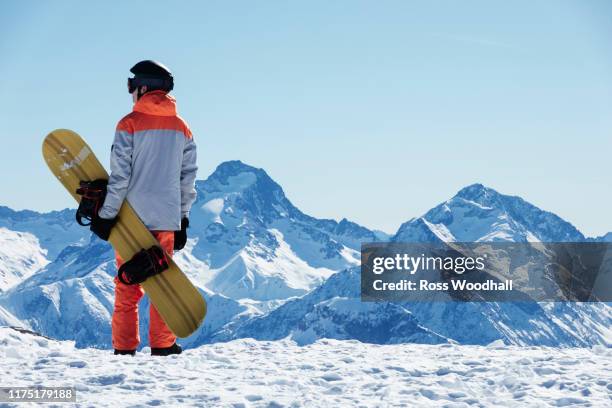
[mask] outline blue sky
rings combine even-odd
[[[503,193],[517,195],[568,220],[589,236],[612,231],[611,150],[612,146],[612,3],[604,1],[443,1],[173,2],[134,1],[124,2],[6,1],[0,3],[0,101],[2,189],[0,203],[18,209],[51,210],[75,205],[52,178],[41,157],[40,143],[51,129],[63,127],[75,130],[86,138],[106,166],[116,122],[132,109],[125,83],[131,66],[140,59],[159,59],[175,73],[179,112],[192,126],[199,148],[199,178],[206,178],[221,161],[237,159],[264,169],[283,187],[291,202],[315,217],[348,218],[369,227],[394,232],[400,224],[447,199],[469,183],[480,182]]]

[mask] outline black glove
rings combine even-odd
[[[181,220],[181,231],[174,231],[174,250],[179,250],[183,249],[187,241],[187,229],[189,225],[189,221],[187,217],[186,217]]]
[[[98,216],[93,218],[91,223],[90,230],[100,238],[105,241],[108,241],[111,231],[111,230],[118,220],[118,216],[112,219],[105,219]]]

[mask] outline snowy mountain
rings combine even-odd
[[[580,346],[612,343],[612,309],[608,304],[534,303],[484,303],[428,302],[397,304],[360,302],[360,280],[358,267],[338,273],[331,277],[320,287],[305,296],[287,302],[268,314],[254,317],[234,332],[232,338],[249,337],[265,340],[279,339],[289,337],[302,344],[309,343],[323,337],[340,339],[351,338],[380,343],[411,342],[430,342],[431,338],[416,337],[410,332],[401,332],[408,321],[441,339],[467,344],[485,344],[497,340],[519,345]],[[425,214],[402,225],[392,240],[398,242],[510,241],[515,242],[538,241],[585,241],[584,236],[571,225],[555,215],[541,210],[517,197],[505,196],[478,183],[463,189],[455,196]]]
[[[424,215],[402,224],[392,241],[401,242],[490,242],[499,241],[522,242],[583,242],[586,238],[574,226],[552,213],[540,209],[519,197],[504,195],[481,184],[474,184],[462,189],[452,198],[430,210]]]
[[[206,276],[202,282],[208,289],[235,299],[247,298],[264,301],[302,295],[320,284],[336,271],[359,263],[360,242],[376,241],[379,235],[345,219],[338,221],[312,218],[298,210],[285,196],[281,187],[263,171],[236,161],[222,163],[209,178],[196,184],[198,195],[190,217],[193,234],[197,241],[192,254],[206,265]]]
[[[347,220],[336,221],[318,219],[305,215],[290,203],[279,186],[262,170],[235,161],[221,164],[207,180],[197,182],[198,197],[190,216],[190,239],[186,248],[175,256],[176,261],[201,289],[211,310],[201,330],[186,340],[186,344],[198,344],[225,330],[228,324],[237,324],[275,308],[289,297],[303,295],[337,271],[358,263],[360,242],[376,240],[380,235]],[[82,227],[75,229],[74,212],[68,210],[46,214],[7,211],[6,223],[45,240],[49,249],[59,247],[56,242],[60,239],[65,240],[65,248],[50,258],[54,260],[0,296],[0,305],[8,315],[18,317],[25,326],[55,338],[75,340],[78,347],[94,345],[107,348],[110,344],[110,319],[114,295],[113,277],[115,273],[113,252],[108,244],[102,242]],[[148,323],[147,313],[141,313],[141,331],[146,334]]]
[[[90,235],[89,231],[75,224],[74,210],[66,210],[41,213],[27,210],[21,211],[15,211],[7,207],[0,206],[0,292],[4,291],[19,282],[36,273],[51,261],[68,245],[86,242]]]
[[[448,342],[446,338],[427,329],[406,309],[401,305],[390,303],[363,303],[359,302],[360,292],[360,272],[358,266],[333,275],[321,286],[303,297],[289,301],[264,316],[253,318],[233,333],[232,338],[248,337],[263,340],[277,340],[289,337],[299,344],[309,344],[320,338],[355,339],[366,342],[386,344],[408,342],[435,344]]]
[[[408,303],[360,302],[360,268],[352,268],[333,275],[320,287],[302,297],[288,301],[269,313],[252,318],[232,333],[229,338],[213,338],[214,341],[248,337],[260,340],[278,340],[288,337],[300,344],[309,344],[321,338],[351,339],[382,344],[407,343],[420,343],[433,344],[445,342],[456,342],[462,344],[486,344],[501,339],[505,344],[551,346],[589,346],[595,344],[612,344],[612,307],[606,304],[588,303],[554,303],[420,302]]]
[[[482,344],[497,340],[512,344],[580,346],[611,343],[612,310],[608,304],[566,304],[418,303],[414,304],[364,303],[360,301],[359,244],[387,238],[383,233],[369,230],[345,219],[340,221],[317,219],[301,212],[286,197],[281,187],[263,171],[237,161],[221,163],[209,178],[196,184],[198,195],[190,216],[189,242],[184,250],[175,255],[176,261],[200,289],[208,301],[209,313],[202,328],[182,343],[189,346],[248,337],[264,340],[275,340],[288,337],[301,344],[309,344],[321,338],[352,339],[376,343],[415,342],[433,344],[451,342]],[[114,294],[113,276],[116,272],[111,248],[74,223],[72,210],[44,214],[0,208],[0,239],[17,240],[10,252],[0,252],[0,261],[6,276],[5,293],[0,293],[0,325],[12,325],[16,322],[54,338],[74,340],[78,346],[110,347],[110,323]],[[401,226],[392,240],[417,242],[458,241],[584,241],[584,236],[567,222],[516,197],[503,195],[489,188],[476,184],[465,188],[451,199]],[[141,336],[145,346],[148,313],[141,313]]]
[[[114,299],[114,286],[113,279],[116,273],[114,261],[114,253],[110,245],[92,236],[88,243],[68,246],[59,254],[55,260],[39,272],[6,291],[0,298],[0,325],[21,326],[57,339],[75,341],[76,347],[111,347],[111,331],[110,320],[112,315]],[[209,309],[215,310],[215,314],[209,314],[200,330],[190,338],[183,344],[201,344],[213,333],[220,331],[227,322],[242,315],[247,316],[260,313],[259,308],[251,308],[236,301],[201,288],[207,300]],[[194,242],[190,242],[187,251],[181,253],[176,259],[183,269],[189,273],[192,280],[197,283],[198,274],[193,266],[198,264],[188,253]],[[143,311],[140,315],[140,328],[144,345],[148,342],[147,338],[149,319],[149,314]],[[148,310],[148,300],[145,296],[140,303],[141,310]]]
[[[0,305],[21,321],[21,325],[54,338],[66,340],[75,340],[78,347],[93,346],[108,346],[110,342],[110,320],[114,296],[114,285],[112,281],[115,272],[112,248],[105,242],[93,238],[90,242],[84,245],[71,245],[66,247],[56,258],[42,270],[5,292],[0,298]]]

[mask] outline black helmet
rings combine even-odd
[[[132,93],[141,86],[147,86],[147,91],[160,90],[170,92],[173,88],[173,77],[169,69],[162,64],[158,62],[150,60],[144,60],[133,66],[130,70],[134,75],[134,78],[128,78],[128,89],[129,93]]]

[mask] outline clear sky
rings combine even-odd
[[[86,138],[106,166],[116,122],[132,109],[125,83],[132,65],[142,59],[159,59],[174,71],[179,112],[190,123],[199,147],[199,178],[206,178],[221,161],[237,159],[264,169],[283,187],[289,199],[304,212],[320,218],[348,218],[369,227],[395,232],[400,224],[447,199],[469,183],[480,182],[503,193],[517,195],[568,220],[590,237],[612,231],[612,2],[583,0],[559,1],[193,1],[162,2],[146,1],[0,1],[0,165],[1,179],[0,204],[19,209],[51,210],[75,205],[47,170],[39,146],[49,130],[61,127],[73,129]]]

